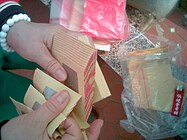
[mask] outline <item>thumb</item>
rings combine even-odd
[[[99,137],[100,132],[103,125],[103,120],[99,119],[95,120],[90,126],[90,127],[87,132],[88,138],[90,140],[97,140]]]
[[[48,49],[44,46],[43,46],[41,51],[40,54],[40,58],[36,58],[39,60],[34,60],[43,68],[51,75],[56,79],[61,82],[65,81],[67,77],[67,74],[65,70],[62,66],[50,53]]]
[[[35,118],[39,118],[42,122],[42,123],[47,125],[50,121],[51,121],[63,111],[68,103],[70,97],[69,96],[68,92],[66,91],[62,91],[58,93],[53,96],[35,112],[37,117]]]

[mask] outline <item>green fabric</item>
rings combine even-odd
[[[0,48],[0,92],[0,122],[4,120],[10,119],[17,116],[18,115],[15,108],[12,103],[9,97],[11,97],[20,102],[23,102],[23,99],[25,94],[28,87],[32,82],[31,80],[24,77],[20,76],[17,75],[7,71],[7,70],[14,69],[34,69],[39,66],[35,64],[24,59],[16,53],[8,53],[4,51]]]
[[[0,97],[0,121],[6,120],[11,118],[17,116],[17,114],[15,110],[15,108],[11,102],[12,101],[8,98],[11,97],[15,99],[20,102],[23,102],[23,99],[26,91],[28,87],[31,83],[32,81],[28,79],[17,75],[12,73],[1,70],[0,71],[0,78],[1,76],[0,85],[1,92]]]
[[[10,119],[15,117],[19,115],[18,114],[16,110],[14,105],[11,103],[4,103],[6,104],[1,104],[0,109],[2,112],[0,112],[1,118],[0,122],[1,120],[1,122],[5,120],[10,120]]]
[[[33,63],[22,58],[21,56],[14,52],[15,53],[8,53],[1,49],[0,50],[0,66],[1,66],[0,68],[4,70],[20,69],[36,69],[34,68],[39,67],[37,64]]]

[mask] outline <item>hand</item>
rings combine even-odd
[[[69,100],[69,94],[65,91],[63,91],[56,94],[52,97],[43,105],[37,110],[31,113],[22,115],[18,117],[14,118],[4,125],[1,130],[1,134],[2,140],[50,140],[49,136],[48,138],[47,129],[46,131],[47,126],[59,113],[63,111],[67,104]],[[83,140],[83,137],[80,129],[76,122],[71,118],[68,118],[63,122],[61,127],[65,129],[65,134],[63,135],[62,140]],[[103,123],[103,121],[98,119],[99,120],[97,120],[93,122],[88,130],[88,136],[89,140],[97,140],[98,137]]]
[[[53,37],[55,32],[57,28],[59,28],[63,30],[68,30],[62,27],[64,26],[46,24],[38,23],[27,22],[25,21],[21,21],[19,22],[14,24],[10,29],[8,33],[7,40],[8,44],[20,55],[24,58],[28,60],[36,63],[45,69],[51,75],[59,81],[63,82],[66,78],[67,74],[61,64],[54,58],[52,56],[50,52],[52,45]]]

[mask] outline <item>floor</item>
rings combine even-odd
[[[122,80],[120,76],[112,70],[108,64],[99,57],[98,56],[98,61],[104,74],[104,75],[109,87],[112,94],[111,97],[108,98],[102,101],[95,104],[94,107],[98,114],[98,117],[104,120],[104,125],[101,132],[99,139],[100,140],[143,140],[144,138],[137,132],[133,133],[129,133],[124,130],[124,129],[120,127],[119,121],[126,118],[126,116],[123,108],[121,102],[121,98],[120,98],[122,90],[123,90]],[[185,62],[187,65],[187,27],[182,26],[182,21],[184,13],[184,12],[178,9],[171,14],[169,16],[158,23],[160,26],[164,31],[164,37],[165,37],[181,44],[181,45],[184,49],[184,53],[182,54],[186,56],[186,62]],[[47,23],[48,22],[49,14],[49,8],[45,6],[40,2],[37,0],[22,0],[21,3],[30,16],[33,22],[43,22]],[[33,77],[32,76],[32,71],[30,71],[24,70],[23,72],[17,71],[15,71],[19,74],[22,74],[29,78]],[[145,32],[153,34],[157,36],[156,25],[153,24],[150,29],[149,29]],[[175,138],[168,138],[168,140],[170,139],[171,140]]]

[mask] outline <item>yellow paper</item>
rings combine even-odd
[[[110,91],[106,82],[103,74],[97,61],[96,63],[96,67],[95,82],[95,86],[94,90],[93,103],[95,103],[108,97],[112,95],[111,94]]]
[[[128,54],[130,55],[135,57],[133,57],[127,61],[127,64],[129,75],[132,93],[135,106],[142,108],[151,109],[166,112],[170,112],[172,107],[175,91],[175,89],[179,83],[183,85],[186,90],[186,85],[182,82],[173,77],[170,64],[166,58],[159,56],[162,58],[158,59],[149,59],[151,60],[138,59],[139,56],[143,56],[145,57],[149,55],[149,58],[153,57],[155,52],[156,53],[160,53],[168,51],[166,47],[162,48],[159,48],[149,49],[143,52],[144,51],[136,51]]]
[[[37,90],[31,85],[30,85],[28,89],[24,98],[24,104],[29,107],[32,108],[33,108],[34,104],[37,103],[41,105],[45,103],[46,101],[45,97]]]
[[[26,114],[32,112],[33,110],[25,105],[17,101],[10,97],[11,100],[15,106],[17,111],[19,115]]]
[[[61,114],[54,119],[48,126],[48,130],[49,136],[53,136],[52,135],[56,129],[66,118],[70,113],[76,105],[79,100],[80,100],[81,96],[66,86],[56,80],[43,72],[41,70],[37,69],[36,68],[33,78],[33,83],[37,90],[38,89],[42,94],[46,87],[46,86],[51,88],[57,92],[64,90],[67,90],[69,92],[70,98],[68,105],[66,107]]]

